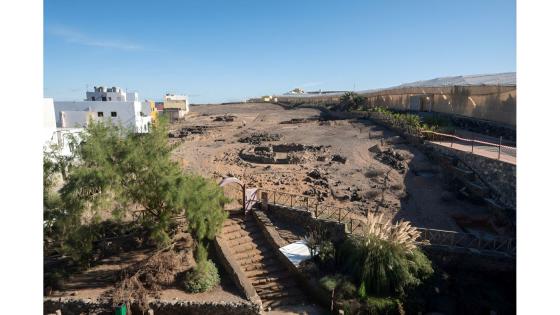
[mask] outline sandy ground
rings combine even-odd
[[[186,170],[219,180],[226,176],[237,176],[249,186],[320,197],[322,203],[352,209],[356,215],[364,215],[368,209],[378,209],[391,219],[405,219],[420,227],[460,231],[459,227],[452,218],[452,214],[483,213],[484,209],[469,202],[455,199],[443,201],[441,197],[445,189],[439,168],[417,150],[398,137],[395,133],[366,121],[350,120],[318,121],[320,110],[306,108],[287,110],[274,104],[248,103],[242,104],[193,106],[185,121],[173,124],[170,128],[175,131],[185,127],[205,126],[207,132],[170,140],[178,144],[173,154]],[[320,153],[306,153],[304,162],[296,164],[261,164],[244,161],[239,157],[240,150],[252,148],[252,144],[238,142],[240,138],[262,132],[280,134],[280,140],[272,142],[264,142],[260,145],[288,143],[326,146]],[[406,168],[402,173],[388,165],[377,160],[368,149],[377,144],[383,149],[392,148],[404,157]],[[309,180],[307,174],[314,169],[319,170],[322,179],[329,182],[328,187]],[[335,153],[347,158],[345,164],[330,160]],[[234,115],[234,121],[215,121],[216,116]],[[305,123],[280,124],[291,119],[308,119]],[[345,194],[348,198],[353,192],[356,197],[353,201],[340,199]],[[374,170],[379,176],[365,176],[367,170]],[[235,199],[240,194],[231,194]],[[385,200],[381,204],[381,194]]]
[[[151,248],[143,249],[133,250],[110,257],[104,259],[92,267],[80,273],[70,276],[70,278],[64,281],[63,289],[52,292],[51,297],[64,297],[71,296],[75,298],[91,299],[93,300],[110,297],[120,271],[136,263],[147,259],[155,250]],[[181,288],[179,283],[164,288],[159,293],[158,298],[163,300],[208,301],[239,302],[245,300],[242,295],[226,272],[213,256],[211,251],[210,259],[216,262],[221,278],[221,283],[216,287],[208,292],[200,293],[188,293]],[[179,241],[176,246],[181,247],[180,250],[186,250],[189,257],[187,270],[195,264],[192,255],[191,245]]]

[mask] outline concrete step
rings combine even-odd
[[[244,237],[249,237],[254,238],[258,235],[259,235],[258,231],[248,231],[241,229],[240,230],[228,233],[229,234],[223,235],[225,239],[229,241]]]
[[[259,255],[263,257],[265,257],[266,252],[267,253],[272,253],[271,249],[269,248],[258,248],[238,253],[234,254],[236,260],[242,260],[251,257]]]
[[[280,283],[278,282],[271,282],[254,287],[259,295],[282,290],[287,290],[291,288],[296,288],[297,284],[293,281],[289,280]]]
[[[263,246],[263,242],[267,242],[265,240],[261,240],[257,242],[253,242],[249,241],[239,244],[230,244],[230,248],[234,254],[237,254],[245,252],[255,250],[253,249],[263,250],[267,247]]]
[[[266,261],[261,259],[262,260],[250,261],[252,262],[241,266],[244,271],[249,271],[271,267],[277,264],[278,262],[272,259],[267,259]]]
[[[276,256],[272,253],[265,253],[267,254],[245,258],[247,259],[238,260],[238,262],[242,268],[252,264],[259,263],[263,263],[274,262],[277,260]]]
[[[237,224],[230,224],[230,225],[222,227],[221,234],[227,237],[228,234],[240,231],[243,229]]]
[[[259,294],[262,300],[273,300],[290,297],[296,297],[301,295],[301,291],[292,288],[290,289],[276,291],[266,292]]]
[[[304,304],[302,298],[298,297],[290,296],[279,299],[273,299],[263,300],[263,308],[266,310],[270,308],[272,310],[281,306],[294,305],[299,305]]]
[[[250,279],[257,277],[264,277],[272,274],[276,272],[279,272],[284,270],[284,268],[278,264],[272,266],[268,266],[267,268],[256,269],[248,271],[245,271],[246,276]]]
[[[259,245],[264,246],[267,241],[263,238],[260,239],[252,237],[248,235],[241,237],[227,240],[228,246],[232,247],[248,243],[254,243]],[[257,235],[252,235],[255,236]]]
[[[251,278],[251,283],[252,281],[253,286],[257,287],[261,285],[273,282],[280,282],[285,281],[291,277],[291,276],[288,271],[284,271],[276,273],[260,276],[258,276]]]

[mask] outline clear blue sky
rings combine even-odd
[[[515,1],[443,1],[207,1],[106,1],[44,0],[44,95],[59,100],[79,100],[84,98],[86,86],[91,89],[93,85],[118,86],[139,92],[141,98],[160,100],[166,92],[190,94],[191,103],[222,102],[275,93],[282,93],[298,86],[307,90],[334,89],[357,90],[392,86],[407,82],[451,75],[516,71]]]

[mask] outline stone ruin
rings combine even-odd
[[[241,159],[250,162],[262,164],[297,164],[311,159],[316,160],[316,155],[325,151],[327,147],[319,145],[319,146],[292,143],[288,144],[283,144],[263,146],[255,146],[251,148],[242,150],[239,154]]]
[[[237,117],[238,116],[228,114],[224,114],[224,115],[217,116],[213,118],[213,121],[217,122],[220,121],[229,122],[233,122]]]
[[[198,134],[199,135],[206,134],[208,129],[208,126],[192,126],[190,127],[184,127],[178,130],[173,130],[168,133],[168,137],[171,138],[182,138],[186,137],[190,135]]]
[[[263,142],[275,141],[279,141],[281,137],[279,134],[262,132],[263,133],[254,133],[248,136],[239,139],[238,141],[242,143],[248,143],[254,145],[259,145]]]
[[[379,145],[375,145],[368,149],[372,154],[374,158],[379,161],[387,165],[388,165],[402,174],[406,171],[405,157],[391,148],[387,148],[386,150],[382,150]]]

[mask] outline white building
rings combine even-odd
[[[189,112],[190,108],[188,97],[184,95],[166,94],[164,98],[163,110],[169,115],[172,121],[178,119],[183,119],[185,115]]]
[[[83,128],[91,121],[110,121],[115,124],[128,128],[132,128],[136,133],[144,133],[149,131],[149,126],[151,122],[151,112],[144,113],[142,104],[138,99],[138,94],[135,92],[126,93],[122,89],[115,87],[108,89],[101,87],[95,87],[93,92],[86,92],[86,99],[83,101],[55,101],[54,104],[56,123],[57,128]]]
[[[83,130],[83,128],[57,128],[55,111],[53,99],[51,98],[43,98],[43,138],[44,148],[48,151],[52,150],[53,146],[57,146],[58,153],[64,156],[70,156],[72,153],[70,145],[72,136],[79,139],[79,135]]]

